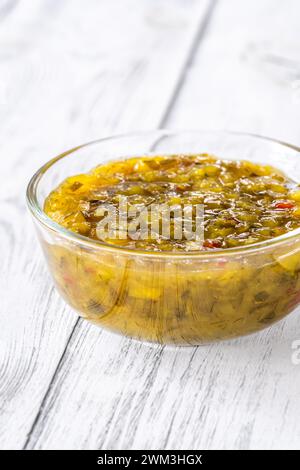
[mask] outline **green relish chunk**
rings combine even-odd
[[[109,204],[117,207],[121,195],[125,197],[130,206],[149,206],[153,204],[165,204],[170,207],[178,207],[203,205],[203,232],[204,238],[200,244],[184,238],[179,239],[174,236],[174,219],[168,238],[159,233],[154,237],[150,230],[148,235],[133,240],[126,231],[129,227],[116,227],[116,231],[122,231],[122,237],[106,237],[105,242],[129,248],[156,251],[218,250],[247,245],[264,241],[293,230],[300,226],[300,187],[280,171],[270,166],[244,161],[222,160],[207,154],[175,155],[131,158],[101,165],[86,174],[71,176],[50,193],[45,202],[45,211],[56,222],[73,231],[92,239],[98,239],[97,225],[105,215],[99,213],[99,207]]]

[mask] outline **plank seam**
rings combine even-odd
[[[66,342],[65,347],[58,362],[49,384],[41,402],[39,409],[35,417],[31,427],[27,435],[26,441],[23,446],[23,450],[27,450],[32,436],[36,426],[39,421],[41,415],[48,398],[57,375],[61,369],[63,365],[65,356],[68,348],[74,336],[77,329],[80,325],[82,321],[81,317],[78,317],[70,334]]]
[[[165,127],[172,112],[174,108],[181,91],[186,79],[187,73],[194,60],[194,58],[199,48],[200,43],[202,42],[205,36],[212,19],[213,14],[215,10],[218,0],[211,0],[211,1],[207,8],[205,15],[201,18],[195,34],[194,38],[191,43],[190,49],[187,54],[186,59],[183,65],[173,92],[169,101],[167,105],[164,113],[160,121],[159,128],[163,128]]]

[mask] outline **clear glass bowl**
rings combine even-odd
[[[88,320],[112,331],[146,341],[184,345],[194,345],[241,336],[263,329],[291,312],[300,303],[300,229],[262,243],[244,247],[211,252],[173,253],[169,252],[146,252],[113,246],[78,235],[56,224],[43,212],[43,204],[47,195],[66,177],[88,171],[99,164],[115,159],[148,154],[209,153],[225,159],[245,159],[264,164],[270,164],[282,170],[296,181],[300,182],[300,172],[299,149],[291,145],[253,135],[207,131],[183,131],[156,130],[151,132],[132,134],[103,139],[69,150],[50,161],[35,174],[28,185],[27,198],[29,207],[37,226],[38,235],[57,288],[69,304]]]

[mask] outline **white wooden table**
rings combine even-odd
[[[195,128],[223,128],[260,133],[300,145],[300,1],[295,0],[90,0],[84,3],[80,0],[0,0],[0,156],[1,160],[0,265],[1,274],[0,361],[0,449],[211,449],[300,448],[300,366],[292,363],[292,342],[300,338],[300,311],[266,331],[240,340],[199,348],[179,348],[149,347],[109,333],[78,319],[53,288],[25,206],[24,191],[29,178],[40,165],[56,154],[77,144],[110,134],[158,127]]]

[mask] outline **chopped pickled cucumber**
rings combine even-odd
[[[206,154],[197,155],[178,155],[132,158],[99,166],[89,173],[70,177],[50,193],[45,202],[45,212],[57,222],[71,230],[93,239],[98,239],[97,225],[105,215],[98,209],[108,204],[117,205],[120,196],[125,196],[131,206],[158,204],[166,204],[170,207],[177,206],[204,204],[204,240],[208,241],[200,246],[192,244],[186,239],[179,240],[174,235],[174,221],[171,221],[170,239],[166,240],[160,233],[154,240],[150,230],[147,237],[138,237],[133,241],[128,234],[128,228],[116,227],[115,237],[106,236],[105,241],[122,247],[159,251],[179,251],[223,249],[246,245],[266,240],[283,234],[300,226],[300,191],[297,184],[292,181],[275,168],[246,161],[233,161],[221,160]]]

